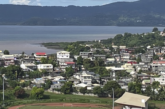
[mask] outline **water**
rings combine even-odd
[[[117,34],[122,34],[126,32],[133,33],[144,33],[151,32],[154,27],[126,27],[108,26],[0,26],[0,50],[4,50],[6,49],[10,51],[10,53],[20,53],[23,51],[28,54],[39,52],[54,53],[60,50],[46,49],[47,48],[41,46],[38,44],[36,43],[51,42],[63,42],[82,41],[89,41],[94,40],[105,39],[113,37]],[[158,29],[162,31],[163,31],[164,27],[159,27]]]

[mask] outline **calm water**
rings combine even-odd
[[[39,52],[54,53],[58,51],[58,50],[47,49],[44,47],[42,47],[36,43],[49,42],[64,42],[79,41],[83,41],[105,39],[112,37],[113,37],[117,34],[122,34],[126,32],[133,33],[144,33],[151,32],[153,28],[154,27],[125,27],[107,26],[0,26],[0,50],[4,50],[6,49],[10,51],[12,53],[20,53],[23,51],[28,54]],[[162,31],[163,31],[164,27],[159,27],[158,29]]]

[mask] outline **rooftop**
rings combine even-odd
[[[115,103],[122,104],[130,106],[143,107],[145,107],[145,102],[147,102],[150,97],[145,96],[131,93],[125,92],[122,97],[121,97],[115,101]]]

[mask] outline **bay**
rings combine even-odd
[[[4,50],[6,49],[10,51],[10,53],[20,53],[24,51],[25,53],[29,54],[37,52],[46,52],[47,54],[54,53],[55,53],[60,50],[58,50],[48,49],[40,45],[39,44],[39,43],[48,42],[65,42],[84,41],[88,41],[104,39],[111,38],[115,36],[117,34],[122,34],[126,32],[131,33],[146,33],[151,32],[154,27],[127,27],[107,26],[0,26],[0,50]],[[164,27],[158,27],[159,31],[163,31]]]

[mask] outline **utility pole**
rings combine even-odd
[[[113,108],[111,109],[114,109],[114,89],[112,87],[113,95]]]
[[[2,75],[3,81],[3,107],[4,105],[4,80],[8,80],[5,78],[5,74]]]
[[[4,76],[3,78],[3,107],[4,105]]]

